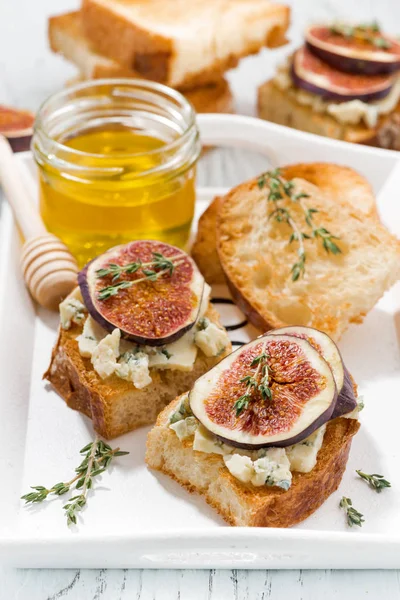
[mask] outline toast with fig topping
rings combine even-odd
[[[274,487],[263,486],[257,487],[241,482],[230,473],[224,463],[222,456],[194,451],[192,440],[180,441],[175,433],[169,426],[170,415],[177,407],[181,399],[177,398],[159,414],[155,427],[148,434],[147,443],[146,462],[150,468],[160,471],[171,477],[190,492],[196,492],[204,496],[207,503],[211,505],[230,525],[237,526],[272,527],[290,527],[304,520],[320,507],[331,494],[338,488],[346,467],[353,436],[357,433],[360,426],[356,419],[341,417],[329,422],[324,437],[323,445],[318,453],[316,466],[308,473],[293,473],[292,485],[287,491]]]
[[[156,416],[165,405],[178,395],[188,390],[197,379],[231,351],[231,343],[210,300],[210,289],[199,272],[193,260],[181,250],[168,244],[154,240],[138,240],[111,249],[89,262],[78,274],[78,286],[60,305],[60,330],[45,377],[71,408],[78,410],[92,419],[94,428],[99,434],[109,439],[155,421]]]
[[[304,232],[310,235],[303,240],[306,256],[304,272],[294,281],[293,267],[298,261],[299,244],[292,236],[293,230],[284,219],[280,223],[271,214],[275,204],[268,200],[270,190],[267,184],[260,189],[260,179],[251,180],[234,188],[225,196],[214,201],[201,218],[192,254],[206,280],[212,283],[227,281],[234,299],[255,326],[262,330],[293,324],[316,327],[337,340],[352,322],[360,322],[382,295],[400,276],[400,243],[379,221],[372,189],[363,177],[350,168],[322,163],[294,165],[280,169],[282,180],[292,183],[296,194],[307,194],[304,200],[307,207],[313,209],[311,229],[306,226],[302,207],[285,196],[278,206],[284,209],[289,208]],[[335,253],[327,251],[323,241],[312,236],[313,227],[330,232],[339,251]]]
[[[354,143],[394,150],[400,150],[400,101],[389,114],[380,116],[375,126],[369,127],[363,123],[356,124],[342,123],[331,115],[317,112],[312,107],[300,103],[285,90],[280,89],[273,80],[268,80],[258,88],[258,116],[263,119],[302,131]]]

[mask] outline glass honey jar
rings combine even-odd
[[[110,247],[137,239],[158,239],[184,248],[188,240],[195,202],[195,166],[200,153],[200,141],[193,107],[180,93],[165,86],[148,81],[131,79],[93,80],[71,87],[52,96],[41,106],[35,122],[32,149],[39,171],[40,197],[40,211],[47,228],[65,242],[81,265]]]

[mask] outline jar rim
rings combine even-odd
[[[49,96],[40,106],[36,116],[33,128],[34,135],[40,132],[40,136],[45,138],[47,142],[51,143],[53,147],[59,150],[69,152],[74,155],[101,159],[107,156],[106,154],[90,153],[70,147],[55,139],[47,132],[43,122],[43,114],[53,102],[61,101],[76,92],[101,86],[107,86],[116,87],[120,86],[139,87],[147,91],[159,93],[165,97],[178,103],[181,112],[187,112],[187,117],[184,130],[177,138],[165,143],[162,147],[163,152],[173,152],[174,148],[181,146],[190,135],[196,126],[196,113],[194,108],[190,101],[178,91],[167,86],[156,82],[137,78],[105,78],[103,79],[95,79],[79,83],[71,86]],[[160,152],[160,147],[156,149],[133,153],[114,154],[114,157],[122,156],[126,159],[152,155]]]

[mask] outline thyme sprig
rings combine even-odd
[[[382,490],[382,489],[391,487],[391,483],[385,479],[383,475],[375,474],[366,474],[360,470],[356,470],[356,473],[374,489],[379,494]]]
[[[361,527],[363,522],[365,521],[362,514],[355,509],[352,505],[352,500],[349,498],[343,496],[340,501],[339,506],[345,510],[347,517],[347,522],[350,527],[354,525]]]
[[[74,496],[69,499],[68,503],[63,506],[67,519],[67,525],[77,524],[77,514],[87,503],[87,491],[92,488],[94,478],[102,474],[109,466],[115,457],[129,454],[129,452],[122,451],[118,448],[112,449],[108,444],[97,438],[80,450],[80,454],[84,456],[83,460],[75,470],[76,475],[71,480],[55,484],[49,488],[42,486],[31,486],[31,489],[36,491],[25,494],[21,498],[27,504],[39,503],[43,501],[50,495],[60,496],[70,491],[75,484],[75,490],[81,490],[79,494]]]
[[[266,343],[264,343],[261,353],[252,360],[250,367],[256,367],[254,374],[247,375],[240,379],[240,383],[246,383],[247,385],[245,393],[237,399],[234,404],[234,408],[236,411],[236,416],[240,415],[242,411],[248,407],[251,400],[251,394],[252,390],[258,390],[260,393],[264,401],[272,398],[272,392],[269,386],[269,379],[270,375],[268,363],[269,356],[266,351]]]
[[[372,35],[375,34],[380,33],[380,28],[378,23],[375,21],[370,24],[362,24],[353,26],[339,23],[333,24],[330,28],[330,32],[335,35],[340,35],[348,39],[358,39],[372,44],[376,47],[382,49],[389,49],[392,45],[389,40],[381,36]]]
[[[298,259],[293,265],[291,269],[291,275],[294,282],[304,276],[306,265],[306,253],[304,240],[313,238],[320,241],[326,252],[336,255],[341,253],[341,248],[334,242],[340,238],[330,233],[330,231],[323,227],[314,227],[313,217],[319,211],[314,208],[310,208],[305,204],[304,199],[310,196],[304,192],[294,193],[294,189],[295,185],[293,181],[288,181],[283,178],[279,169],[275,169],[261,175],[258,180],[258,186],[260,190],[267,186],[270,188],[267,197],[268,202],[272,202],[274,206],[273,210],[269,213],[269,219],[274,219],[279,223],[286,223],[292,228],[292,233],[289,238],[289,243],[298,242]],[[301,229],[294,219],[289,209],[279,204],[286,198],[297,204],[302,210],[305,222],[310,231],[304,232]]]
[[[167,257],[161,253],[157,252],[152,252],[153,260],[146,262],[139,261],[132,262],[122,266],[115,263],[110,263],[107,268],[97,269],[96,274],[97,278],[102,278],[111,275],[113,284],[101,289],[98,294],[98,300],[106,300],[112,296],[117,295],[120,290],[129,288],[134,285],[144,281],[155,281],[165,274],[172,275],[176,267],[183,262],[184,254],[180,254],[172,257]],[[134,280],[129,280],[117,281],[123,273],[131,274],[135,273],[141,269],[144,276]]]

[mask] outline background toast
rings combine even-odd
[[[393,112],[387,115],[381,115],[375,128],[370,128],[362,124],[354,125],[341,123],[331,115],[316,112],[309,106],[304,106],[299,103],[285,91],[282,90],[270,80],[261,85],[258,90],[258,116],[263,119],[299,130],[345,141],[396,150],[400,150],[400,102]]]
[[[52,17],[49,20],[48,33],[50,46],[53,51],[62,55],[76,66],[81,74],[79,80],[103,78],[119,78],[124,77],[143,78],[140,74],[96,52],[84,35],[81,20],[80,13],[76,11]],[[213,83],[192,89],[179,89],[193,105],[197,113],[218,112],[224,113],[233,112],[233,97],[228,82],[220,75]]]
[[[86,36],[100,53],[114,59],[122,65],[134,70],[147,77],[174,87],[184,84],[196,86],[214,81],[227,69],[235,66],[240,58],[259,51],[263,46],[276,47],[286,42],[285,33],[289,23],[289,7],[272,3],[268,0],[193,0],[189,3],[185,0],[176,0],[172,3],[161,0],[148,0],[144,3],[140,0],[83,0],[82,17]]]

